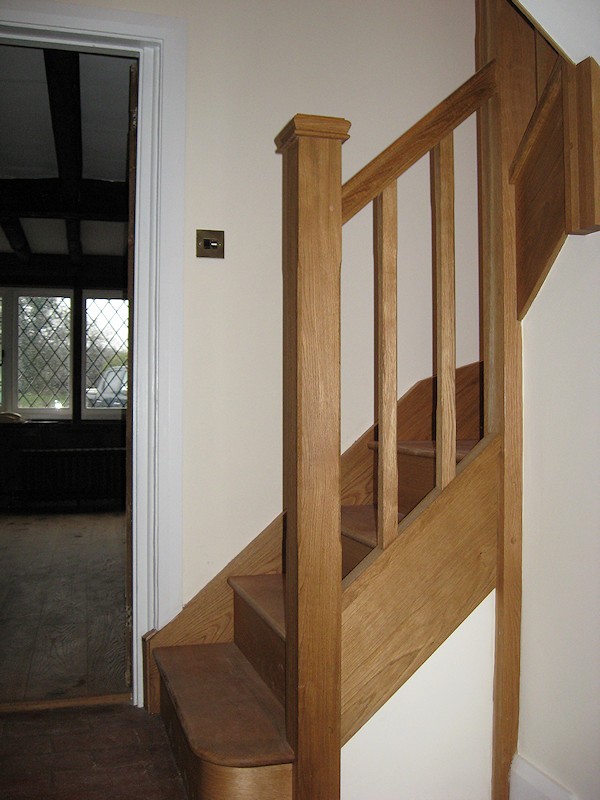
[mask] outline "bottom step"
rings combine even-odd
[[[234,643],[157,648],[154,653],[161,677],[161,712],[191,800],[224,800],[228,798],[251,800],[258,798],[286,800],[292,796],[292,763],[295,755],[285,739],[284,710]]]

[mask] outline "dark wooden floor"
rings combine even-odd
[[[125,656],[124,596],[125,578],[125,519],[122,513],[20,516],[1,516],[0,524],[0,703],[45,700],[56,700],[127,692]]]
[[[183,785],[173,759],[161,720],[131,706],[102,707],[82,709],[65,709],[42,712],[0,715],[0,797],[4,800],[185,800]]]

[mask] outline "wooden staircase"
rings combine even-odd
[[[345,120],[297,115],[276,139],[284,175],[284,511],[164,628],[145,636],[146,707],[163,715],[192,800],[334,800],[339,797],[339,749],[423,663],[492,590],[497,587],[495,664],[493,798],[508,800],[508,774],[517,743],[520,621],[521,405],[520,322],[567,234],[600,229],[597,178],[581,166],[600,140],[600,128],[589,110],[600,98],[600,67],[588,62],[576,68],[566,62],[507,0],[477,0],[477,73],[345,184],[341,183],[341,147],[350,126]],[[431,170],[435,377],[422,380],[397,402],[396,302],[397,180],[416,161],[429,154]],[[340,457],[340,290],[341,226],[369,203],[373,205],[375,292],[375,424]],[[453,130],[473,113],[478,114],[481,363],[455,369]]]
[[[492,432],[482,438],[482,367],[475,364],[455,370],[452,130],[493,96],[495,68],[490,63],[341,189],[340,150],[350,124],[343,120],[298,115],[276,140],[284,161],[284,514],[203,591],[170,631],[153,632],[146,638],[148,707],[162,713],[192,800],[225,800],[229,798],[334,798],[339,796],[340,745],[347,741],[483,600],[494,587],[500,438]],[[397,402],[396,353],[396,178],[431,151],[437,310],[435,346],[437,378],[423,380]],[[341,225],[372,200],[374,211],[376,372],[376,423],[340,458],[339,336]]]
[[[285,729],[285,575],[278,573],[231,577],[227,579],[234,596],[234,641],[229,643],[158,648],[153,651],[161,677],[161,710],[190,798],[209,800],[220,798],[291,798],[294,753],[287,741]],[[377,507],[370,505],[344,505],[341,510],[343,577],[347,577],[377,546]],[[417,465],[412,491],[425,497],[432,488],[417,462],[424,458],[431,460],[435,457],[434,442],[399,442],[398,452]],[[468,439],[457,447],[459,460],[468,454],[477,442]]]
[[[227,581],[233,596],[233,642],[155,648],[152,653],[160,673],[160,707],[190,798],[205,800],[221,798],[291,798],[294,753],[287,740],[285,726],[285,661],[286,655],[285,574],[273,573],[228,576]],[[377,509],[374,503],[347,504],[341,505],[342,565],[340,580],[350,585],[361,570],[368,569],[367,556],[374,562],[382,552],[377,541]],[[431,495],[435,481],[435,441],[424,439],[398,441],[397,452],[402,474],[408,478],[406,485],[399,483],[398,500],[400,525],[421,501]],[[480,364],[475,364],[458,371],[459,401],[459,429],[476,435],[480,425]],[[419,434],[432,429],[433,414],[431,403],[433,380],[418,383],[398,404],[399,414],[411,419],[411,429]],[[373,438],[374,428],[343,456],[345,465],[359,462],[356,450],[360,448],[364,467],[370,461],[372,473],[378,444]],[[361,715],[365,714],[364,701],[353,696],[346,722],[348,728],[345,738],[362,724]],[[456,460],[461,463],[479,443],[475,437],[458,440]],[[487,593],[493,584],[493,535],[488,535],[487,573],[483,591]],[[345,500],[360,499],[360,481],[355,478],[346,480]],[[401,682],[428,656],[422,656],[405,667]],[[348,625],[353,625],[358,613],[349,606]],[[479,593],[467,608],[479,603]],[[351,687],[355,680],[349,671],[348,682]],[[391,647],[397,646],[392,635]],[[497,447],[492,449],[497,460]]]

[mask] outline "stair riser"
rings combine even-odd
[[[234,641],[256,671],[281,703],[285,705],[285,642],[243,598],[234,593]]]
[[[255,610],[245,599],[234,591],[234,641],[239,648],[280,702],[285,704],[285,641]],[[371,548],[364,544],[353,540],[348,537],[342,537],[342,578],[350,572],[371,552]]]
[[[199,793],[201,764],[198,758],[192,753],[180,724],[178,716],[164,683],[161,678],[160,687],[160,711],[171,745],[172,750],[178,767],[183,779],[188,800],[203,800]]]
[[[348,574],[371,552],[371,548],[364,544],[343,536],[342,539],[342,578]]]
[[[426,457],[399,453],[398,458],[398,511],[403,514],[407,514],[435,487],[435,459]]]

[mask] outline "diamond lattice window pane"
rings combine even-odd
[[[125,408],[127,404],[128,374],[128,334],[129,316],[128,301],[123,299],[89,298],[86,301],[86,365],[85,370],[86,408]]]
[[[70,297],[52,296],[19,296],[18,301],[18,402],[19,408],[44,409],[70,408],[71,386],[71,301]]]

